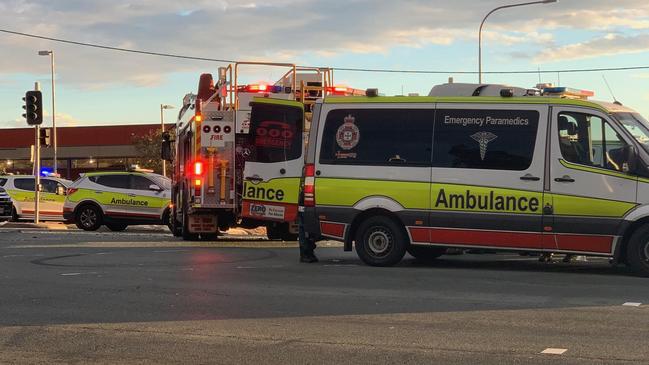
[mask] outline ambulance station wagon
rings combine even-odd
[[[346,251],[355,248],[360,259],[369,265],[384,266],[397,264],[407,252],[418,258],[429,259],[443,255],[448,247],[604,256],[629,265],[638,274],[649,277],[649,123],[636,112],[618,103],[587,101],[590,92],[565,88],[523,89],[492,85],[445,84],[435,88],[426,97],[362,97],[328,98],[316,104],[307,148],[304,183],[305,229],[310,236],[342,241]]]
[[[160,224],[168,225],[170,210],[170,183],[169,178],[146,171],[136,170],[128,172],[124,171],[112,172],[93,172],[85,174],[76,180],[68,190],[63,210],[65,218],[74,221],[78,228],[88,231],[95,231],[103,224],[112,231],[124,231],[129,225]]]

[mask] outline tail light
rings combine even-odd
[[[66,194],[67,195],[69,196],[73,194],[79,190],[78,188],[68,188]]]
[[[315,206],[315,164],[306,164],[305,167],[304,195],[304,206],[311,207]]]
[[[194,166],[193,171],[195,176],[202,176],[204,171],[204,167],[203,162],[199,161],[195,161],[197,162],[194,162]]]

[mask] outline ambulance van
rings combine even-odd
[[[304,185],[305,229],[310,237],[342,241],[347,252],[354,246],[360,259],[368,265],[389,266],[398,263],[407,252],[418,258],[429,259],[443,255],[449,247],[529,252],[560,253],[610,257],[629,266],[640,275],[649,276],[649,123],[636,112],[620,104],[586,100],[591,92],[564,88],[524,89],[493,85],[446,84],[433,88],[429,96],[328,98],[316,104],[306,154]]]

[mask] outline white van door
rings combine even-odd
[[[504,248],[527,250],[541,249],[543,245],[543,233],[542,226],[544,167],[548,110],[548,106],[517,104],[477,104],[441,103],[437,105],[433,143],[430,226],[428,243],[435,245],[449,245],[461,247]]]
[[[242,187],[242,216],[259,220],[282,222],[295,222],[297,218],[297,208],[300,180],[304,163],[304,106],[300,102],[266,98],[257,98],[251,105],[249,144],[241,147],[246,151],[238,151],[245,159]]]
[[[546,211],[551,218],[552,244],[557,251],[578,251],[597,254],[613,254],[619,238],[616,234],[625,214],[635,206],[637,189],[637,178],[625,173],[624,149],[629,143],[620,131],[618,126],[610,120],[606,114],[596,110],[582,108],[561,106],[552,108],[551,152],[550,165],[550,193],[547,198],[551,208]]]

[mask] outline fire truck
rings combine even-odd
[[[215,239],[219,232],[236,225],[247,227],[267,225],[269,238],[295,239],[296,228],[287,222],[295,222],[299,180],[282,181],[282,187],[266,186],[260,176],[270,167],[282,175],[297,168],[301,171],[303,161],[296,167],[284,157],[292,153],[301,156],[312,107],[317,99],[329,95],[350,95],[359,91],[333,84],[333,71],[327,68],[306,68],[286,63],[239,62],[219,68],[217,78],[208,73],[200,75],[197,93],[185,94],[175,127],[176,136],[173,142],[167,132],[163,136],[162,155],[164,159],[173,163],[172,206],[170,221],[174,235],[190,240],[202,239],[209,240]],[[283,76],[274,83],[241,84],[242,70],[260,67],[283,70]],[[243,198],[247,196],[262,201],[290,201],[290,209],[275,209]],[[268,108],[269,113],[264,114],[264,105],[286,106],[283,108]],[[254,119],[250,117],[254,105],[257,109]],[[243,174],[247,161],[249,173]]]

